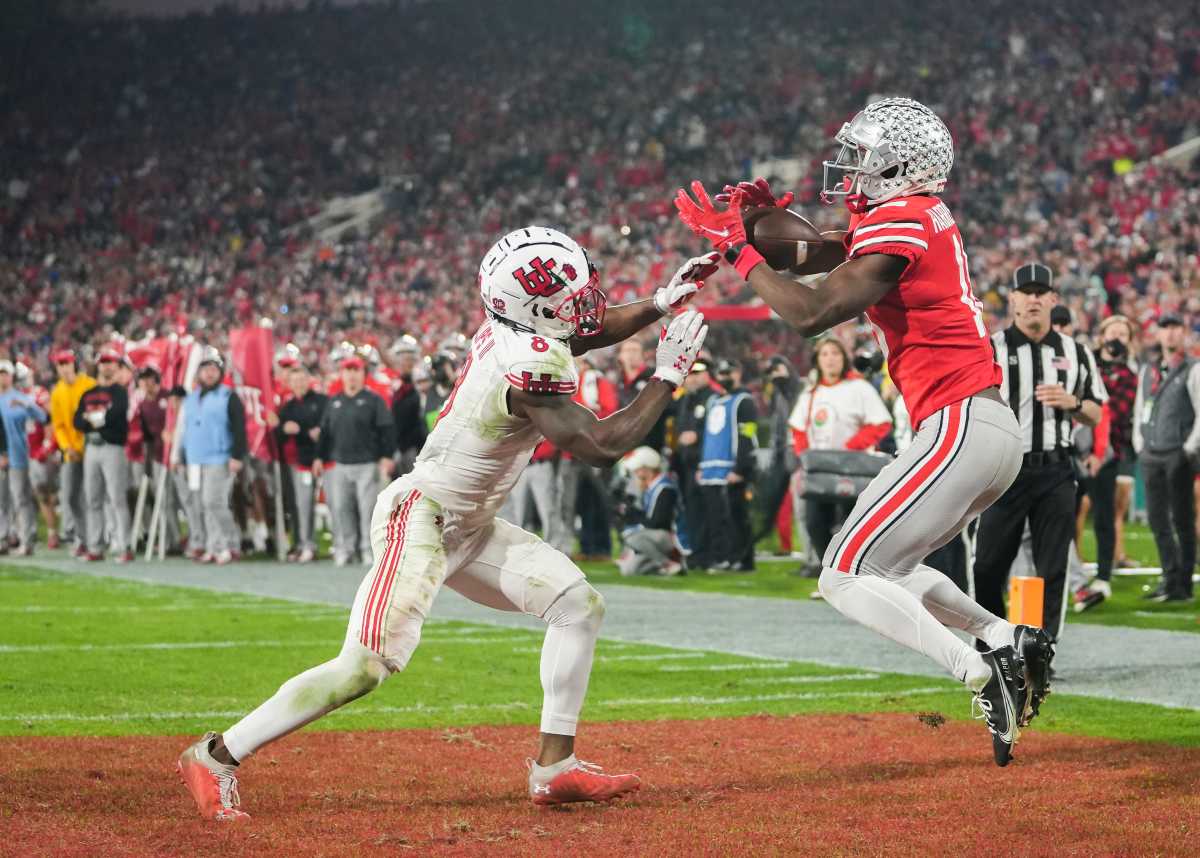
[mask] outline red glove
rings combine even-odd
[[[716,195],[715,200],[719,202],[728,203],[732,202],[732,196],[735,191],[741,191],[741,206],[751,208],[777,207],[782,208],[789,206],[794,199],[794,193],[788,192],[777,199],[773,194],[766,179],[760,177],[751,182],[742,181],[735,187],[727,184],[721,194]]]
[[[696,179],[691,185],[695,200],[682,189],[678,191],[674,201],[682,221],[697,235],[708,240],[719,251],[724,252],[732,247],[747,243],[747,236],[740,211],[741,193],[736,189],[732,192],[730,205],[723,211],[718,211],[710,199],[702,183]]]

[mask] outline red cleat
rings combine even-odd
[[[234,821],[250,818],[248,814],[237,808],[240,804],[235,766],[219,763],[209,753],[209,743],[218,735],[210,731],[199,741],[183,752],[178,761],[177,770],[196,803],[203,818],[219,821]]]
[[[633,774],[608,775],[598,765],[573,759],[573,764],[547,781],[535,780],[533,761],[530,761],[530,796],[533,803],[540,806],[550,806],[583,801],[603,802],[612,800],[620,796],[640,789],[641,783],[640,778]]]

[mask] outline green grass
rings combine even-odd
[[[0,566],[0,735],[194,734],[207,729],[222,729],[270,695],[286,678],[335,654],[344,634],[347,611],[334,607],[42,571],[26,567]],[[967,718],[969,696],[952,681],[739,657],[720,653],[600,641],[584,720],[728,717],[755,713],[790,714],[817,712],[937,711],[951,718]],[[348,730],[537,723],[541,700],[538,672],[540,633],[458,622],[430,622],[409,668],[373,694],[320,721],[315,729]],[[1048,703],[1038,729],[1200,746],[1200,712],[1059,695]]]
[[[645,587],[780,598],[807,599],[816,588],[816,580],[794,574],[801,564],[799,560],[788,558],[759,560],[755,573],[697,574],[673,578],[650,576],[622,577],[612,563],[581,563],[591,581],[602,585],[619,583]],[[1141,598],[1145,589],[1158,582],[1154,576],[1117,577],[1113,580],[1113,598],[1083,614],[1068,613],[1068,622],[1181,631],[1200,633],[1196,605],[1160,605],[1146,602]],[[1126,527],[1126,545],[1132,559],[1148,566],[1156,565],[1157,557],[1151,534],[1145,525],[1131,524]],[[1094,536],[1089,528],[1085,533],[1083,553],[1085,560],[1095,560]],[[765,540],[759,546],[763,551],[775,548],[773,542]]]

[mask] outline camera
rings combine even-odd
[[[861,350],[855,353],[852,362],[853,367],[856,371],[865,376],[870,376],[878,373],[882,371],[884,363],[884,358],[881,352],[876,350]]]

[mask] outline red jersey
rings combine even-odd
[[[27,423],[27,433],[29,456],[32,461],[45,462],[58,448],[54,433],[48,422],[43,424],[30,419]],[[50,410],[50,393],[45,387],[37,386],[31,392],[36,404],[49,414]]]
[[[890,376],[904,398],[915,430],[928,415],[1002,381],[1002,373],[991,344],[980,303],[973,293],[962,238],[946,205],[936,197],[916,194],[879,204],[860,216],[853,216],[845,239],[848,260],[876,252],[899,256],[909,260],[898,286],[865,311],[887,360]]]

